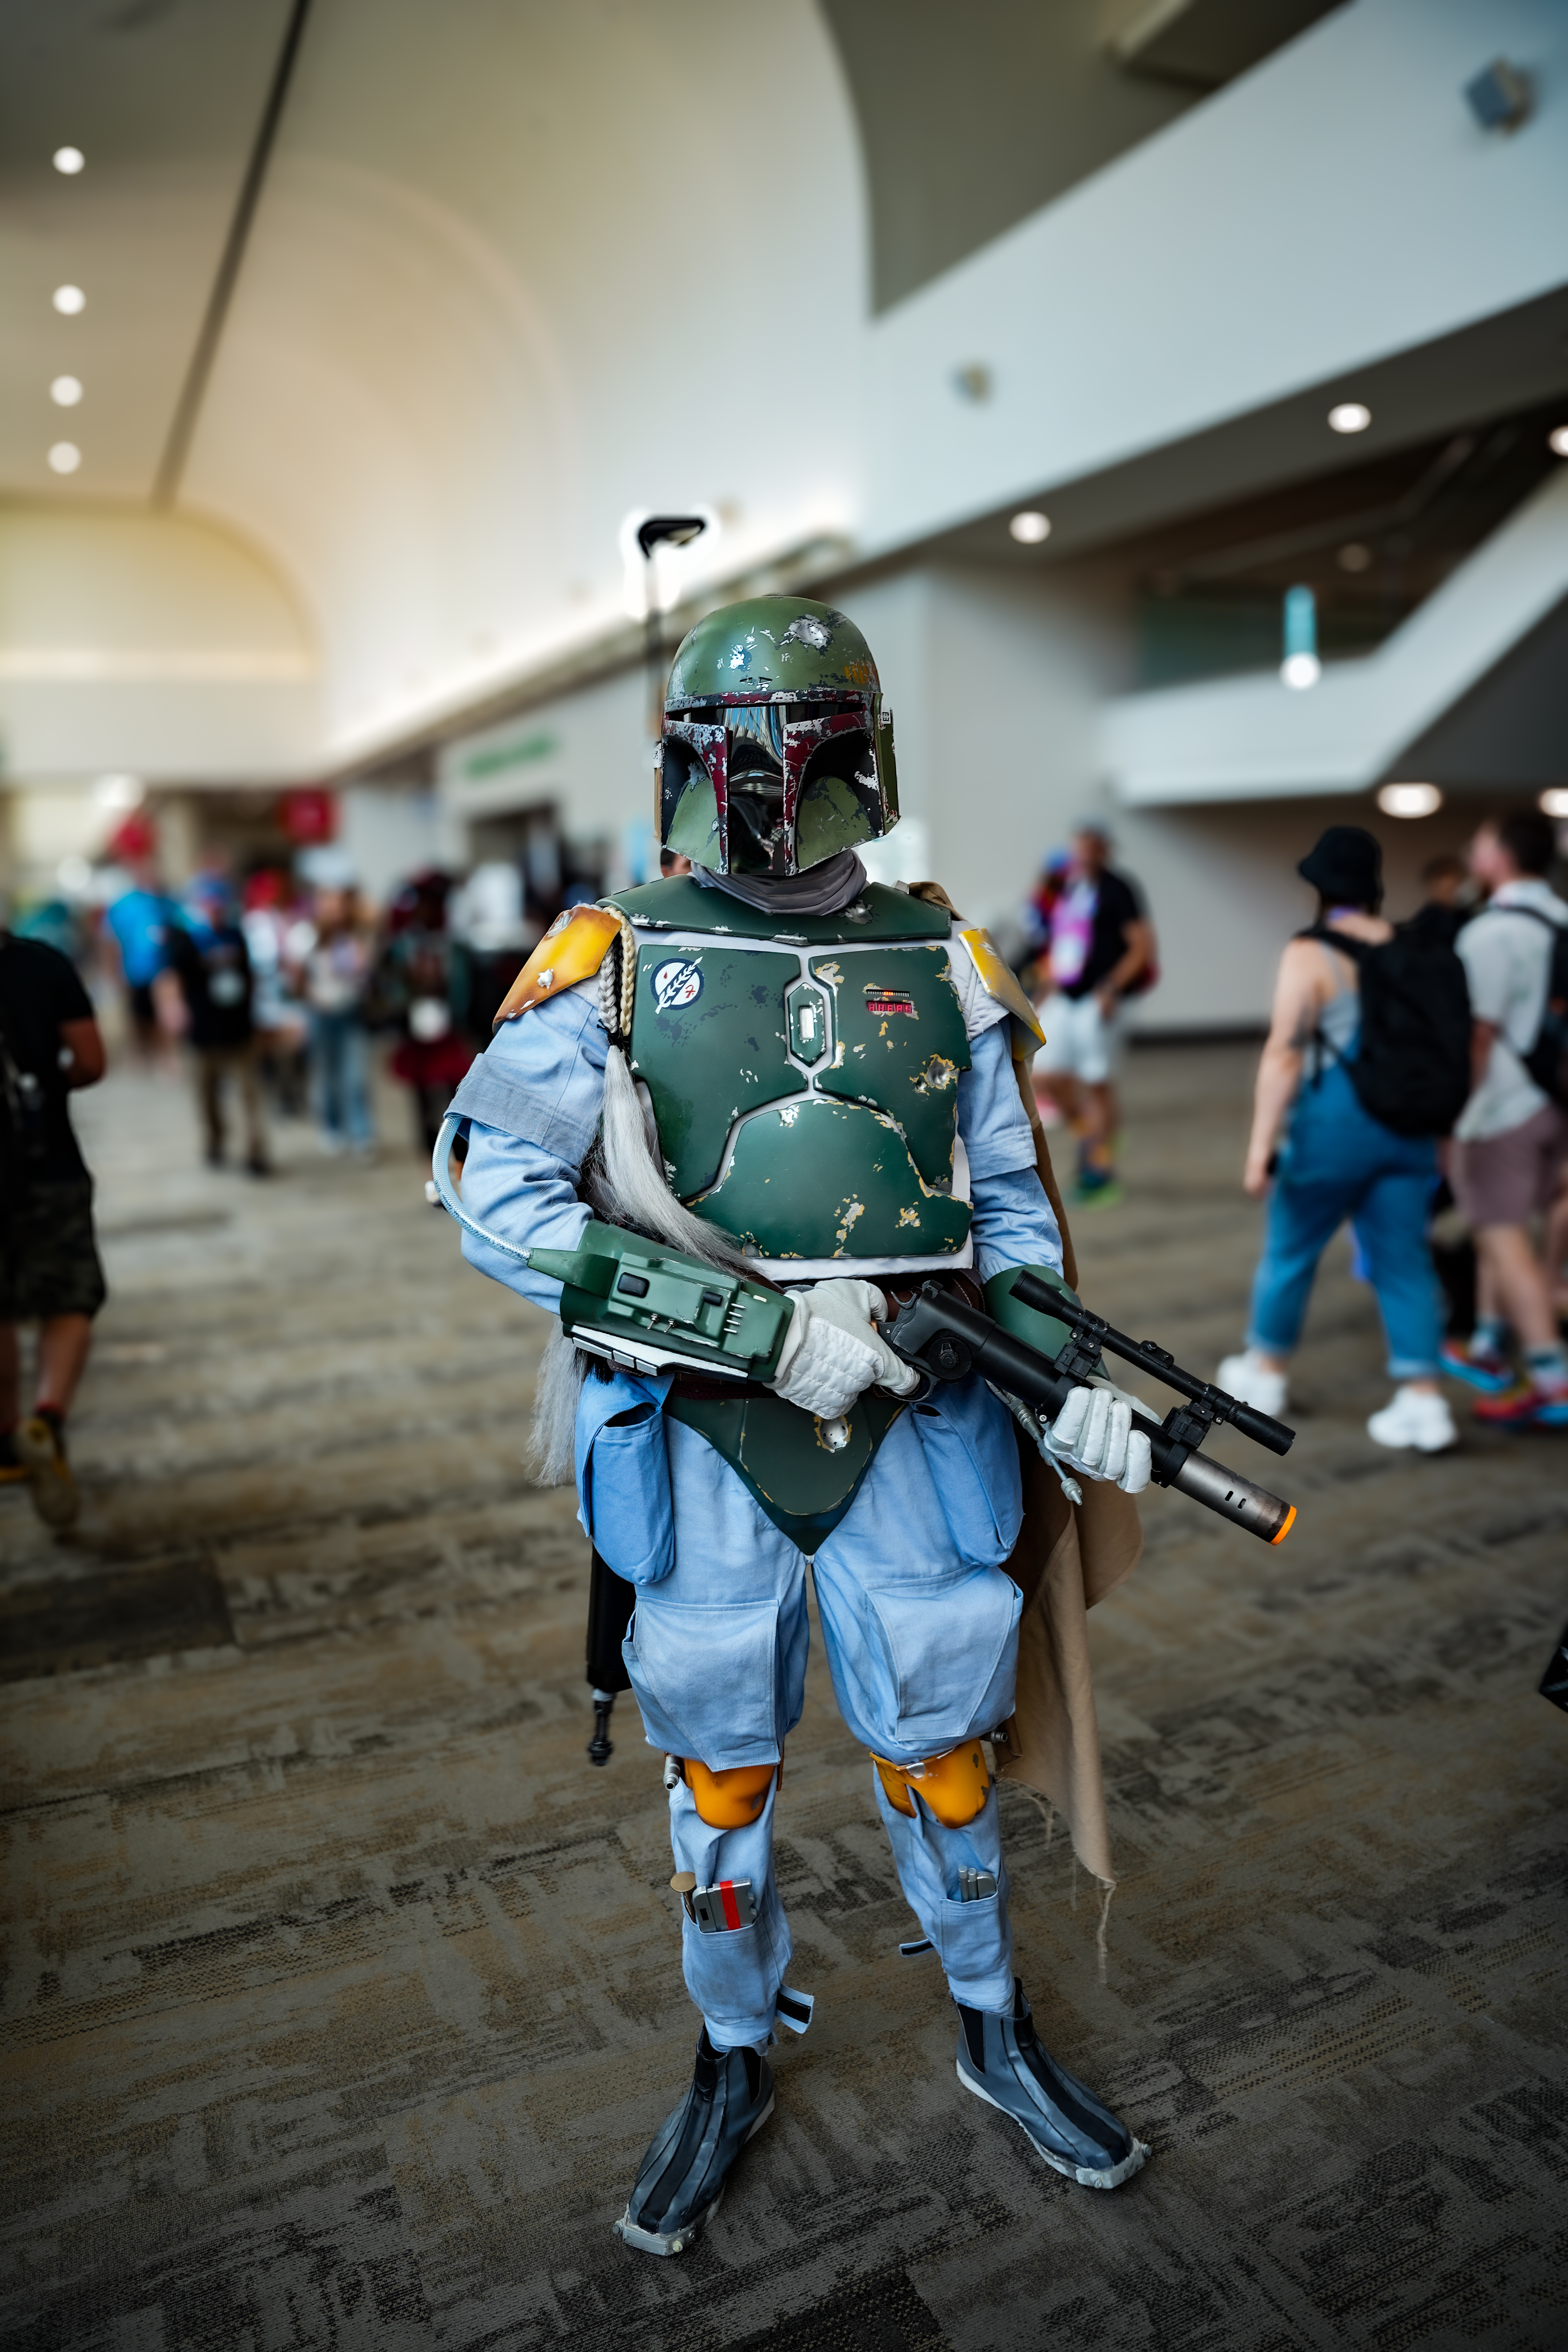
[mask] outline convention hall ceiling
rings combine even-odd
[[[290,0],[7,0],[0,12],[6,69],[0,79],[0,488],[10,494],[142,499],[152,493],[170,437],[294,5]],[[976,0],[957,15],[942,0],[820,0],[856,111],[869,202],[871,299],[876,310],[900,299],[1186,110],[1210,89],[1329,11],[1327,0]],[[516,133],[525,142],[557,135],[561,106],[586,98],[554,43],[532,45],[532,71],[515,91]],[[359,13],[349,0],[314,0],[307,14],[306,44],[332,46]],[[590,2],[576,11],[577,46],[589,54],[617,31],[614,11]],[[90,464],[71,480],[50,470],[47,452],[62,439],[90,446]],[[689,9],[664,9],[674,61],[689,59]],[[649,112],[647,144],[661,179],[671,132]],[[64,375],[80,382],[84,397],[68,413],[50,401],[49,385]],[[72,177],[52,168],[52,153],[68,143],[84,152],[88,167]],[[548,13],[520,0],[494,13],[517,29]],[[79,316],[52,308],[55,289],[74,284],[89,297]],[[517,56],[515,38],[498,42],[498,66]],[[553,238],[569,226],[557,215],[538,225]],[[382,79],[374,58],[365,58],[366,85]]]
[[[0,21],[0,490],[11,496],[142,500],[150,498],[216,272],[289,14],[289,0],[5,0]],[[91,450],[91,464],[69,480],[49,469],[47,450],[65,440]],[[82,384],[81,400],[67,410],[50,399],[50,384],[66,375]],[[78,286],[88,298],[79,315],[61,315],[51,298],[63,286]],[[69,144],[84,154],[87,168],[70,176],[53,168],[53,152]]]

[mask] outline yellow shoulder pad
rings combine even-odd
[[[582,904],[567,910],[553,921],[513,982],[496,1016],[494,1028],[516,1018],[541,1003],[597,974],[620,928],[620,919],[615,911]]]
[[[1010,968],[1005,964],[984,926],[962,929],[958,935],[969,954],[984,989],[992,999],[1005,1008],[1039,1046],[1046,1041],[1034,1008]]]

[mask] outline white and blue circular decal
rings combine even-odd
[[[689,958],[668,960],[655,969],[651,976],[651,987],[660,1012],[668,1012],[682,1009],[695,1002],[701,992],[703,984],[700,961]]]

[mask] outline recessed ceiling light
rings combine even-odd
[[[79,147],[65,145],[56,150],[52,159],[55,169],[65,175],[74,176],[84,169],[85,158]]]
[[[1542,791],[1539,796],[1539,805],[1543,813],[1553,819],[1568,819],[1568,788],[1552,787]]]
[[[1365,430],[1372,423],[1372,412],[1364,404],[1352,401],[1338,404],[1330,410],[1327,421],[1331,430],[1342,435],[1353,435]]]
[[[1009,531],[1014,540],[1021,544],[1031,545],[1042,543],[1050,534],[1051,525],[1048,517],[1037,510],[1025,510],[1013,515],[1009,524]]]
[[[52,297],[53,306],[61,315],[73,316],[80,313],[86,308],[86,297],[81,289],[67,283],[56,289]]]
[[[76,445],[68,441],[61,441],[52,446],[47,452],[47,462],[52,470],[63,475],[74,473],[81,464],[81,453]]]
[[[1363,542],[1352,542],[1340,547],[1337,559],[1341,568],[1350,573],[1360,573],[1371,568],[1374,559],[1373,551]]]
[[[55,404],[63,407],[74,407],[83,397],[83,387],[79,380],[69,374],[62,374],[52,381],[50,387],[50,396]]]
[[[1321,662],[1316,653],[1298,652],[1287,656],[1281,666],[1280,675],[1283,682],[1289,688],[1300,691],[1312,688],[1317,684],[1321,673]]]
[[[1433,814],[1442,805],[1443,793],[1434,783],[1418,782],[1386,782],[1376,793],[1377,804],[1384,814],[1399,819],[1420,819]]]
[[[1568,457],[1568,424],[1554,428],[1549,436],[1549,445],[1554,453],[1562,457]]]

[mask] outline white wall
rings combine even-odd
[[[929,826],[931,869],[959,905],[979,920],[1003,919],[1023,897],[1047,848],[1067,837],[1074,816],[1099,802],[1097,731],[1102,699],[1126,679],[1127,635],[1117,594],[1089,581],[926,565],[844,593],[840,601],[868,639],[894,715],[901,808]]]
[[[559,809],[563,834],[572,842],[616,844],[628,825],[651,820],[654,794],[651,740],[645,730],[649,691],[641,666],[530,709],[516,719],[446,743],[438,761],[438,788],[444,806],[456,824],[552,803]]]
[[[399,885],[423,867],[458,868],[463,861],[465,844],[436,792],[359,784],[347,787],[341,795],[339,845],[352,862],[360,888],[375,905],[384,905]]]
[[[1194,433],[1553,289],[1568,271],[1568,16],[1558,0],[1355,0],[1222,91],[876,321],[868,338],[866,409],[871,419],[860,540],[873,552]],[[1500,52],[1534,74],[1537,116],[1513,138],[1482,131],[1463,100],[1463,85]],[[992,370],[994,397],[977,404],[954,396],[953,370],[973,362]]]
[[[126,769],[167,778],[264,779],[299,773],[320,741],[316,652],[297,608],[276,572],[230,531],[130,509],[66,511],[23,508],[0,513],[0,772],[12,781]]]

